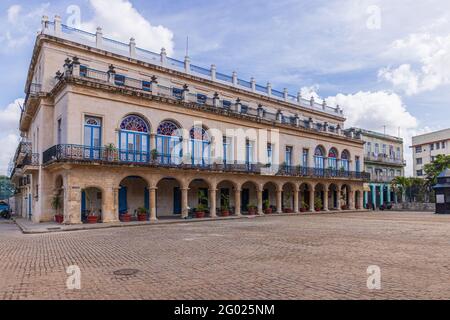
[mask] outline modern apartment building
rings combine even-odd
[[[214,65],[207,69],[191,64],[188,56],[182,61],[167,57],[164,48],[159,54],[138,48],[133,38],[126,44],[104,37],[100,28],[93,34],[62,25],[59,16],[53,22],[44,17],[41,31],[37,37],[26,83],[26,99],[20,122],[22,140],[13,159],[10,174],[19,191],[16,195],[18,213],[37,222],[53,220],[55,212],[50,205],[55,196],[61,198],[64,223],[75,224],[85,222],[88,216],[97,215],[100,222],[116,222],[122,215],[147,209],[149,220],[173,217],[186,218],[201,210],[212,217],[230,212],[235,215],[270,212],[292,212],[322,210],[363,209],[363,184],[368,180],[368,174],[363,172],[364,162],[363,140],[359,134],[343,131],[345,119],[341,110],[295,95],[273,89],[270,83],[264,86],[238,78],[236,72],[230,76],[218,72]]]
[[[403,152],[403,139],[401,138],[377,132],[356,128],[352,128],[347,131],[361,135],[365,145],[364,160],[364,170],[371,175],[370,181],[366,188],[364,195],[364,207],[370,205],[378,208],[384,204],[398,201],[397,196],[391,187],[391,181],[398,176],[404,176],[404,169],[406,165]]]
[[[450,155],[450,128],[417,136],[412,137],[413,161],[413,173],[415,177],[425,178],[424,165],[431,163],[435,159],[437,155]]]

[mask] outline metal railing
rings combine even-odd
[[[405,160],[391,157],[388,155],[384,154],[380,154],[376,155],[373,153],[366,153],[364,157],[365,159],[365,161],[373,161],[385,163],[389,164],[406,165],[406,164]]]
[[[298,166],[289,166],[283,165],[277,166],[258,163],[211,163],[210,159],[196,159],[188,158],[184,163],[182,157],[159,153],[149,154],[149,152],[124,150],[112,148],[96,147],[68,144],[60,144],[50,148],[43,153],[43,164],[46,165],[57,162],[103,163],[132,164],[143,165],[153,167],[160,167],[186,169],[193,169],[224,172],[232,172],[286,176],[310,177],[325,178],[341,178],[369,180],[370,174],[363,172],[358,172],[330,169],[322,169]]]

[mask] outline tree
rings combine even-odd
[[[438,155],[432,163],[424,165],[424,170],[426,174],[429,186],[435,185],[437,182],[437,177],[440,173],[446,169],[450,168],[450,155]]]
[[[401,192],[403,197],[407,196],[410,203],[414,200],[421,202],[429,200],[429,190],[427,181],[420,178],[408,177],[403,177],[399,176],[394,178],[391,182],[391,186],[394,192]]]
[[[11,182],[9,178],[5,176],[0,176],[0,200],[8,199],[10,197],[14,194],[15,189]]]

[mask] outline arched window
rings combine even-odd
[[[178,125],[171,121],[164,121],[160,123],[157,129],[156,143],[156,147],[158,154],[158,159],[160,163],[171,164],[178,164],[181,162],[182,150],[182,146],[181,142],[180,131]]]
[[[101,118],[94,117],[90,116],[86,116],[84,126],[84,157],[88,159],[99,159],[100,155],[101,141]]]
[[[197,165],[201,165],[203,166],[209,164],[210,150],[209,146],[210,144],[210,140],[208,132],[202,127],[195,126],[190,129],[191,148],[192,160],[192,164]]]
[[[342,167],[344,171],[348,172],[350,168],[349,169],[350,153],[346,150],[344,150],[341,155],[341,169]]]
[[[338,153],[336,149],[335,148],[331,148],[329,151],[328,156],[328,165],[330,169],[335,170],[337,169],[337,161]]]
[[[325,151],[323,147],[321,146],[319,146],[315,148],[314,156],[315,174],[321,176],[325,175],[324,174],[325,162]]]
[[[122,161],[135,162],[149,162],[149,150],[150,146],[149,139],[149,127],[146,121],[137,115],[129,115],[123,119],[120,125],[119,139],[120,153],[120,158]]]

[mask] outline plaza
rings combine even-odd
[[[329,214],[303,214],[287,216],[270,216],[190,223],[182,222],[173,224],[130,227],[28,235],[22,234],[16,225],[0,223],[0,299],[83,299],[90,300],[113,299],[373,299],[444,299],[450,296],[450,255],[447,237],[450,231],[450,217],[416,212],[341,212]],[[81,269],[81,290],[68,290],[66,268],[75,264]],[[367,267],[374,265],[379,266],[381,271],[381,290],[368,290],[367,285]]]

